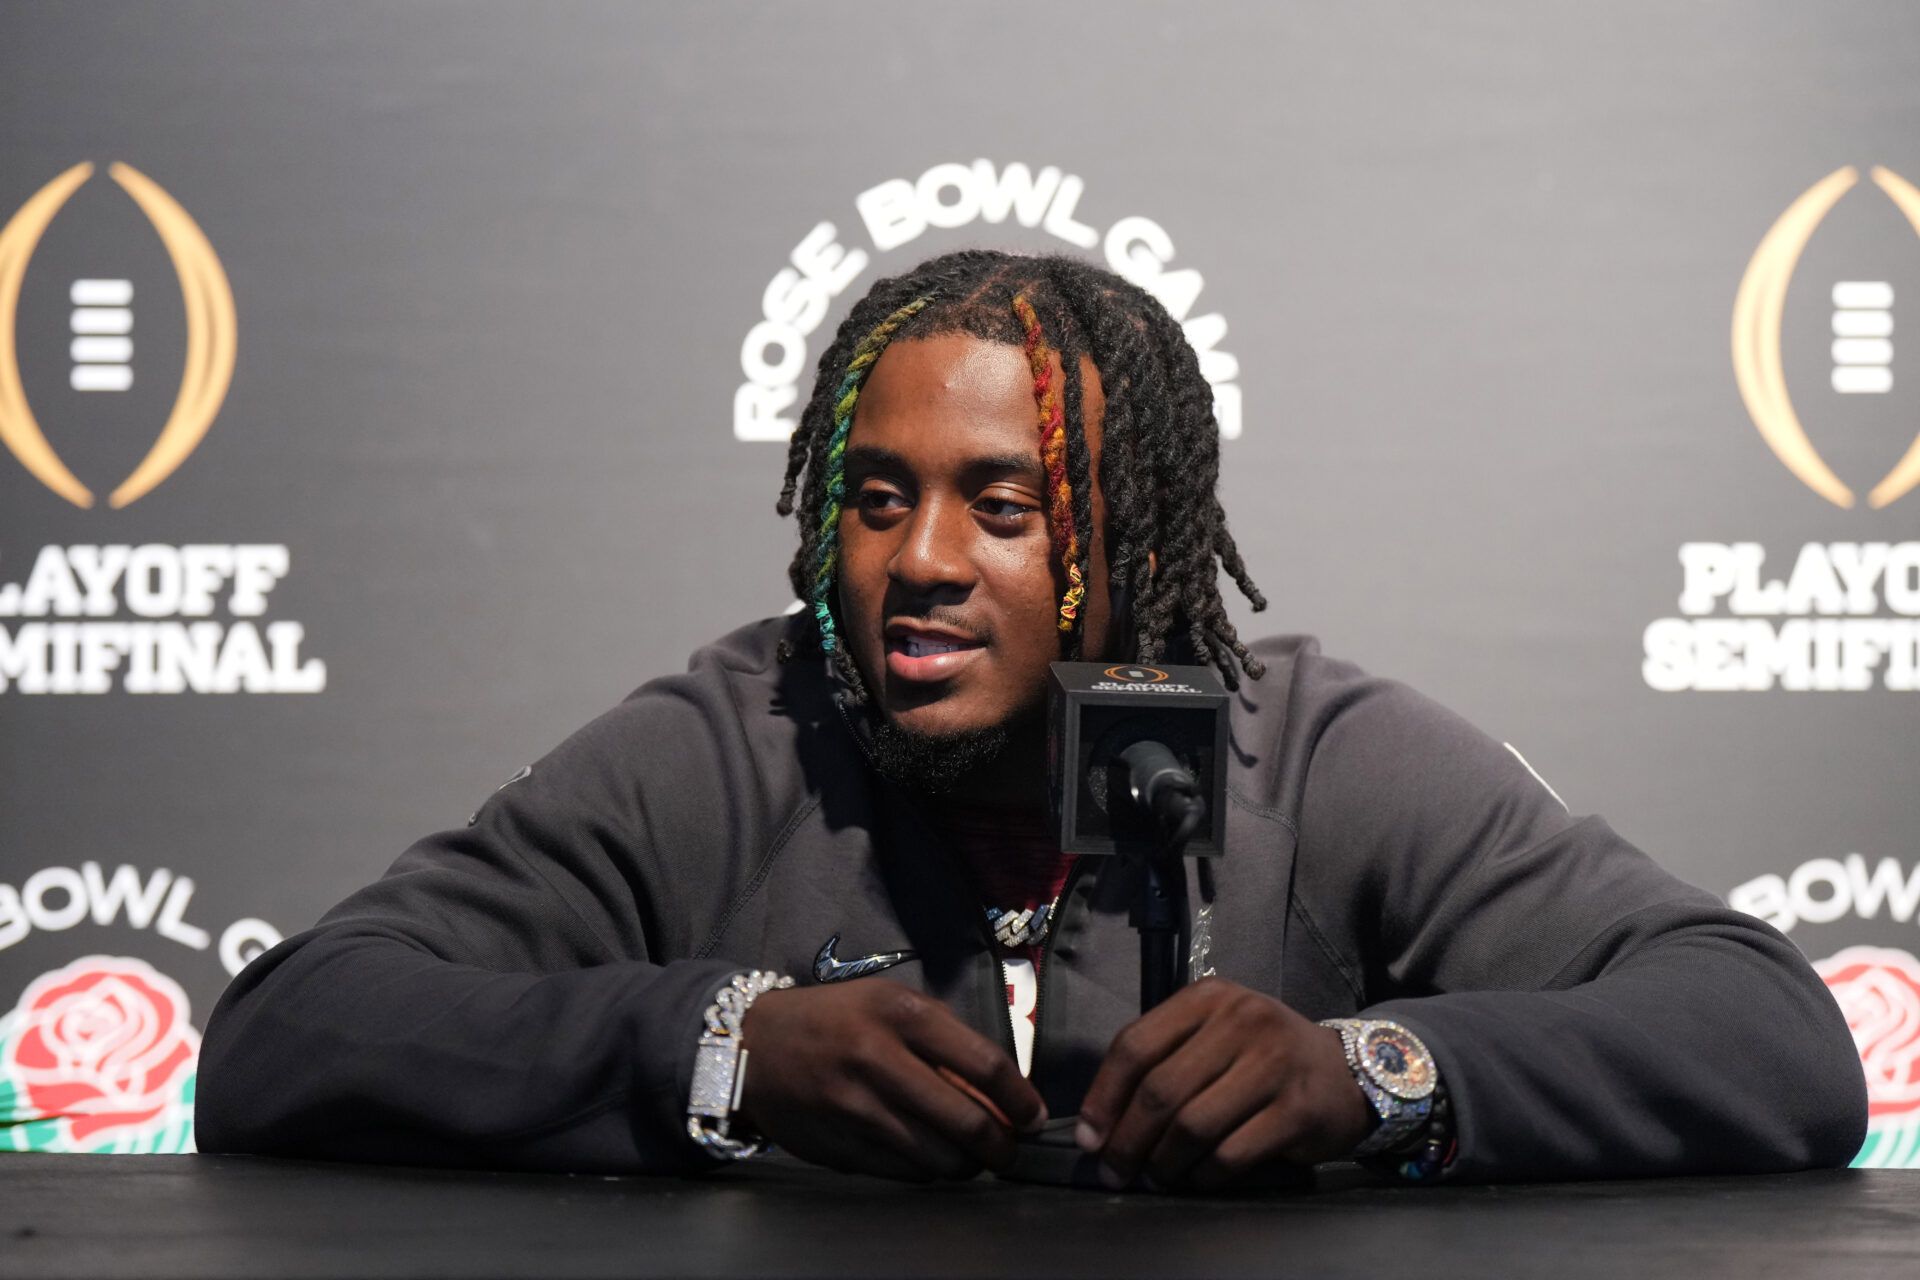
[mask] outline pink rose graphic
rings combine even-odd
[[[1870,1121],[1877,1123],[1920,1111],[1920,960],[1901,950],[1856,945],[1814,965],[1840,1004],[1860,1054],[1868,1088]]]
[[[19,1033],[8,1042],[5,1068],[19,1083],[29,1105],[43,1115],[68,1117],[74,1142],[83,1142],[104,1130],[153,1122],[175,1101],[183,1077],[194,1068],[200,1039],[188,1020],[188,999],[176,983],[134,957],[88,956],[40,977],[26,989],[11,1021]]]

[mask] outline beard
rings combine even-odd
[[[972,775],[1000,759],[1012,738],[1010,726],[1004,723],[950,734],[924,734],[907,729],[880,715],[873,728],[873,743],[876,768],[888,779],[916,794],[939,797],[958,789]]]
[[[906,729],[881,712],[871,716],[874,762],[879,773],[903,788],[924,797],[950,796],[1005,759],[1014,745],[1043,731],[1043,708],[1023,708],[997,724],[950,733],[932,734]]]

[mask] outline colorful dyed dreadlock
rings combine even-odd
[[[900,307],[869,332],[856,349],[839,384],[834,401],[831,435],[826,452],[825,500],[820,515],[811,596],[824,650],[830,654],[837,650],[837,634],[830,601],[838,550],[838,527],[845,491],[845,449],[860,390],[872,367],[900,327],[929,304],[932,295],[923,295]]]
[[[1051,555],[1067,579],[1058,617],[1064,657],[1087,657],[1085,643],[1082,613],[1093,540],[1091,463],[1083,423],[1082,362],[1091,362],[1104,393],[1103,446],[1098,480],[1106,501],[1106,553],[1111,583],[1131,604],[1132,636],[1114,656],[1141,662],[1164,661],[1170,643],[1183,639],[1198,660],[1211,662],[1231,689],[1242,673],[1257,679],[1265,668],[1239,639],[1227,615],[1217,579],[1223,569],[1258,610],[1266,607],[1238,552],[1217,497],[1219,441],[1210,388],[1178,323],[1151,294],[1113,274],[1077,259],[968,250],[930,260],[902,275],[879,281],[851,312],[820,359],[815,387],[791,442],[778,511],[800,515],[801,543],[789,570],[795,592],[811,603],[821,645],[856,698],[865,698],[864,681],[836,631],[834,575],[845,483],[843,458],[859,389],[875,361],[908,321],[913,339],[956,332],[1025,349],[1032,369],[1047,487]]]
[[[1072,495],[1066,464],[1067,445],[1063,410],[1052,384],[1053,348],[1046,342],[1039,318],[1027,297],[1017,294],[1011,303],[1025,330],[1024,347],[1034,378],[1034,396],[1040,417],[1041,451],[1050,501],[1048,519],[1054,554],[1060,558],[1069,585],[1060,605],[1058,627],[1062,632],[1072,632],[1085,591],[1074,525]]]

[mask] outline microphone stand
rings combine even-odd
[[[1129,922],[1140,938],[1140,1013],[1147,1014],[1188,982],[1190,923],[1185,860],[1189,854],[1219,856],[1224,842],[1220,811],[1224,763],[1228,756],[1228,696],[1215,672],[1188,659],[1172,665],[1107,666],[1085,662],[1052,664],[1048,689],[1051,810],[1060,827],[1060,848],[1084,855],[1119,855],[1125,867],[1113,867],[1131,894]],[[1076,1115],[1055,1114],[1038,1134],[1021,1136],[1012,1165],[997,1176],[1017,1181],[1070,1186],[1105,1192],[1098,1155],[1080,1151],[1075,1141]]]
[[[1140,1006],[1144,1015],[1186,984],[1189,964],[1182,944],[1188,929],[1188,905],[1183,854],[1188,841],[1208,823],[1208,805],[1192,774],[1164,744],[1151,740],[1134,743],[1117,757],[1126,767],[1130,797],[1140,816],[1151,820],[1135,825],[1131,837],[1116,839],[1117,852],[1138,864],[1140,873],[1129,919],[1140,938]],[[999,1176],[1015,1180],[1104,1190],[1096,1157],[1079,1152],[1073,1140],[1074,1116],[1053,1118],[1040,1136],[1022,1139],[1014,1166]]]
[[[1188,903],[1182,854],[1189,839],[1207,823],[1207,805],[1191,774],[1164,744],[1150,740],[1132,744],[1118,757],[1127,767],[1131,797],[1138,808],[1153,819],[1154,837],[1143,847],[1136,844],[1127,851],[1142,868],[1129,920],[1140,936],[1140,1008],[1144,1015],[1186,984],[1189,965],[1179,946],[1188,929]]]
[[[1187,899],[1184,871],[1178,853],[1162,845],[1142,859],[1142,873],[1130,919],[1140,936],[1140,1013],[1148,1013],[1186,984],[1188,974],[1179,953],[1179,940],[1184,933]]]

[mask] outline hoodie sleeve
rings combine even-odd
[[[209,1019],[201,1055],[196,1137],[201,1150],[410,1163],[585,1171],[665,1171],[708,1163],[685,1133],[685,1102],[703,1011],[730,976],[748,967],[717,959],[671,959],[700,953],[682,936],[710,898],[728,891],[715,874],[668,875],[667,863],[718,864],[713,850],[749,850],[760,836],[735,807],[717,801],[743,757],[699,701],[669,690],[641,693],[584,729],[489,799],[468,826],[427,837],[406,850],[381,879],[347,898],[309,929],[256,958],[229,986]]]
[[[1417,1033],[1433,1052],[1454,1105],[1459,1152],[1449,1176],[1468,1179],[1586,1177],[1794,1169],[1847,1163],[1860,1147],[1867,1117],[1864,1081],[1847,1026],[1821,979],[1783,934],[1669,875],[1597,817],[1574,818],[1514,752],[1403,685],[1358,677],[1346,683],[1320,718],[1301,805],[1301,894],[1313,914],[1340,920],[1356,947],[1347,962],[1364,977],[1365,1016],[1396,1018]]]

